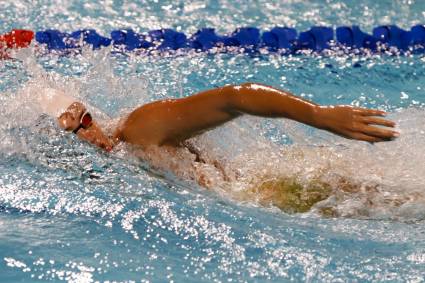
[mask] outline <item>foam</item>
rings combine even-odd
[[[68,107],[77,100],[75,98],[65,94],[63,91],[57,89],[49,88],[38,89],[39,94],[34,97],[34,103],[37,103],[41,111],[42,112],[51,116],[52,117],[58,117],[65,112]]]

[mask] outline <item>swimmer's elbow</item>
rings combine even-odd
[[[224,95],[225,93],[226,104],[231,112],[240,112],[242,109],[246,99],[248,98],[246,94],[250,91],[255,84],[256,83],[247,82],[249,83],[245,83],[237,85],[229,85],[222,88]]]

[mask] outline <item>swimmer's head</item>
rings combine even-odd
[[[84,140],[108,151],[111,151],[115,143],[107,137],[102,131],[98,125],[92,120],[91,115],[87,112],[86,108],[82,103],[78,102],[74,102],[68,106],[64,112],[58,117],[58,122],[60,127],[65,130],[74,132],[79,138]]]
[[[74,131],[80,127],[81,119],[85,112],[86,114],[86,108],[82,103],[78,102],[73,102],[58,118],[58,122],[60,127],[66,131]]]

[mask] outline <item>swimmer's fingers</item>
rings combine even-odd
[[[398,132],[380,127],[372,126],[373,125],[383,126],[392,128],[395,126],[395,122],[385,119],[374,116],[385,116],[386,112],[379,110],[370,109],[356,108],[357,115],[357,121],[362,122],[363,125],[358,127],[357,131],[365,135],[375,137],[380,139],[380,141],[390,140],[395,138],[399,136]]]
[[[385,116],[388,114],[384,111],[375,109],[369,109],[365,108],[355,107],[354,110],[355,113],[362,116]]]
[[[376,117],[370,116],[363,117],[363,115],[360,120],[366,124],[372,124],[384,126],[389,127],[394,127],[395,125],[396,124],[392,121]]]
[[[367,125],[369,126],[363,126],[360,130],[362,134],[366,134],[366,135],[375,137],[380,138],[384,140],[390,140],[395,138],[399,136],[399,134],[398,132],[386,129]]]
[[[317,123],[318,127],[327,130],[343,137],[371,142],[387,141],[396,138],[399,134],[392,130],[380,127],[378,126],[382,126],[391,128],[395,126],[393,122],[380,117],[387,115],[384,111],[378,110],[359,108],[340,105],[342,106],[321,107],[318,109],[317,116]]]
[[[384,139],[379,137],[366,135],[366,134],[355,132],[357,133],[351,133],[350,135],[346,135],[353,139],[364,141],[372,143],[377,142],[381,142],[386,140]]]

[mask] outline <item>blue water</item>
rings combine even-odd
[[[425,153],[425,116],[424,107],[425,69],[422,56],[307,56],[281,57],[277,55],[254,56],[242,54],[192,54],[149,57],[112,55],[108,52],[86,52],[75,57],[38,56],[29,51],[16,55],[22,60],[0,62],[0,282],[68,281],[73,282],[118,281],[123,282],[266,282],[299,281],[332,282],[359,281],[422,282],[425,274],[425,190],[423,157]],[[64,89],[112,117],[117,117],[121,111],[157,99],[186,96],[211,87],[254,81],[285,89],[319,103],[377,107],[391,112],[390,117],[398,122],[402,135],[397,141],[376,145],[349,141],[309,129],[289,121],[244,117],[200,137],[197,142],[211,152],[228,157],[228,162],[246,174],[268,170],[278,175],[292,170],[309,179],[310,172],[327,168],[366,184],[376,182],[383,186],[374,194],[362,191],[347,195],[336,195],[327,202],[338,214],[333,218],[325,217],[316,211],[300,214],[288,214],[276,208],[259,206],[255,201],[239,201],[221,187],[208,190],[168,172],[158,172],[123,148],[108,155],[59,130],[51,118],[41,115],[22,95],[22,90],[29,81]],[[106,36],[112,29],[129,27],[142,31],[171,26],[189,34],[206,25],[227,33],[240,26],[254,25],[264,29],[277,25],[289,25],[301,30],[316,25],[358,24],[367,31],[380,24],[394,23],[406,28],[424,21],[425,2],[421,1],[288,1],[284,3],[261,1],[222,1],[150,1],[143,4],[126,1],[107,1],[103,4],[72,1],[12,1],[0,3],[0,33],[16,28],[42,29],[53,28],[69,31],[81,28],[94,28]],[[295,153],[276,158],[282,147],[290,153],[301,147],[304,158]],[[309,153],[306,149],[319,144],[333,154],[320,156],[322,147]]]

